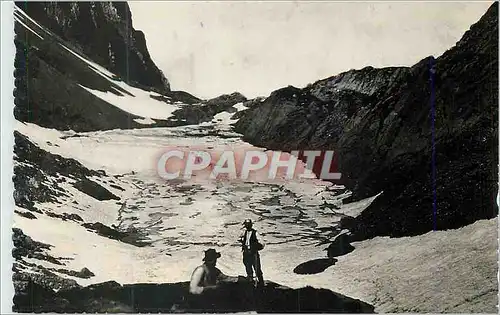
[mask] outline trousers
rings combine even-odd
[[[243,262],[245,266],[247,275],[248,277],[253,279],[253,272],[255,269],[255,273],[260,283],[264,283],[263,275],[261,267],[260,256],[258,252],[252,252],[244,251],[243,254]]]

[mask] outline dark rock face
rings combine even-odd
[[[353,251],[356,248],[350,244],[352,240],[350,235],[344,233],[336,236],[329,246],[325,250],[327,253],[328,258],[321,258],[310,260],[306,262],[302,263],[295,267],[293,271],[298,274],[316,274],[322,272],[331,266],[333,266],[338,260],[334,258],[345,255]],[[335,232],[331,233],[334,234]]]
[[[97,183],[88,179],[87,176],[91,176],[102,177],[102,173],[98,171],[88,169],[74,159],[70,159],[50,153],[33,144],[27,137],[16,131],[14,133],[15,142],[14,151],[14,160],[18,162],[15,166],[13,180],[15,190],[14,195],[15,204],[28,210],[41,213],[34,205],[35,202],[51,202],[60,203],[60,198],[65,197],[69,197],[66,192],[59,184],[60,181],[53,179],[61,175],[77,180],[74,187],[87,194],[99,200],[119,199],[119,198]],[[62,219],[81,220],[77,215],[68,215]]]
[[[23,217],[30,219],[37,219],[37,218],[34,214],[30,212],[26,212],[22,211],[14,210],[15,213]]]
[[[97,234],[107,238],[113,239],[136,246],[141,247],[150,245],[150,243],[146,241],[139,231],[133,227],[126,231],[120,231],[115,228],[107,226],[99,222],[94,223],[84,223],[81,225],[89,230],[97,232]]]
[[[18,3],[18,7],[27,12],[36,22],[31,21],[18,9],[15,13],[16,19],[20,21],[15,23],[15,44],[16,48],[15,67],[15,102],[14,115],[17,120],[34,123],[43,127],[61,130],[88,131],[116,129],[163,127],[170,127],[202,122],[211,120],[215,114],[226,109],[239,102],[243,102],[247,99],[239,93],[221,96],[210,100],[202,100],[186,92],[169,90],[158,86],[154,81],[155,66],[146,61],[142,63],[129,56],[129,70],[141,77],[134,82],[133,75],[124,78],[122,71],[126,66],[107,62],[107,54],[103,58],[98,52],[102,43],[111,40],[123,41],[123,34],[99,30],[94,33],[81,32],[80,28],[93,30],[93,21],[73,15],[93,12],[101,19],[98,23],[106,23],[112,29],[124,27],[121,20],[115,20],[130,13],[125,3],[56,3],[37,2],[24,5]],[[155,123],[150,125],[137,123],[134,119],[143,118],[124,111],[95,96],[83,87],[120,96],[132,96],[116,83],[121,80],[147,91],[156,91],[161,95],[150,95],[153,99],[165,102],[165,106],[170,106],[174,103],[181,107],[168,120],[154,119]],[[89,60],[107,68],[119,76],[109,76],[101,72],[74,54],[87,55]],[[137,52],[136,56],[150,60],[146,52]],[[123,7],[123,12],[114,10],[115,7]],[[134,50],[136,46],[132,45],[130,49]]]
[[[66,290],[80,287],[75,280],[62,277],[58,274],[66,274],[74,277],[87,278],[94,276],[92,272],[86,268],[79,271],[69,270],[63,268],[65,258],[51,256],[48,252],[52,246],[51,245],[36,241],[23,233],[23,231],[17,228],[13,228],[12,238],[14,247],[12,251],[12,255],[15,261],[12,268],[13,274],[12,279],[15,291],[15,296],[14,300],[19,299],[29,301],[36,300],[53,291],[51,290]],[[54,265],[54,267],[47,267],[26,261],[27,258],[45,262]],[[47,303],[54,303],[55,299],[46,300]],[[29,295],[34,292],[36,295]]]
[[[57,265],[62,265],[62,263],[56,258],[46,253],[47,250],[51,248],[51,245],[35,241],[31,238],[23,233],[19,228],[13,228],[13,232],[12,237],[14,247],[12,251],[12,255],[14,259],[22,259],[22,257],[35,258],[41,260],[45,260]]]
[[[360,106],[373,107],[378,96],[382,95],[402,77],[407,73],[408,68],[390,68],[380,69],[366,68],[358,71],[353,70],[325,80],[319,81],[303,89],[299,89],[291,86],[275,91],[266,99],[251,106],[248,110],[242,112],[242,116],[235,126],[237,131],[244,134],[244,138],[258,145],[268,148],[289,151],[296,149],[325,149],[330,148],[332,143],[337,142],[342,134],[347,120],[352,118]]]
[[[235,92],[227,95],[222,95],[218,97],[199,103],[198,105],[186,106],[174,112],[174,116],[178,119],[182,119],[185,121],[184,124],[197,124],[208,121],[212,120],[213,116],[221,112],[226,111],[231,112],[237,110],[231,106],[247,101],[246,97],[239,93]]]
[[[69,275],[74,277],[87,278],[94,276],[92,272],[86,268],[79,271],[69,270],[63,268],[65,258],[58,257],[54,257],[47,252],[53,247],[51,245],[36,241],[23,233],[23,231],[17,228],[13,228],[12,238],[14,247],[12,251],[12,255],[14,259],[12,280],[15,288],[16,296],[21,296],[26,293],[30,286],[40,286],[42,291],[51,290],[71,289],[79,286],[75,280],[62,277],[56,273]],[[26,258],[33,259],[46,262],[55,266],[53,267],[47,267],[26,261]],[[28,296],[27,298],[34,298]]]
[[[326,312],[331,313],[373,313],[374,309],[372,305],[323,289],[317,289],[310,287],[298,289],[292,289],[280,286],[274,283],[269,283],[261,291],[243,282],[224,285],[218,289],[211,292],[210,296],[195,297],[188,294],[188,283],[156,284],[138,284],[122,285],[112,281],[82,288],[78,287],[57,292],[52,291],[34,283],[28,283],[22,291],[16,292],[13,310],[17,312],[63,312],[72,313],[77,312],[152,313],[205,313],[209,312],[222,313],[245,311],[295,313],[301,312],[310,313]]]
[[[85,178],[76,182],[73,186],[82,192],[100,201],[107,200],[119,200],[120,198],[115,195],[105,188],[93,181]]]
[[[349,243],[352,241],[350,235],[346,234],[339,234],[333,241],[326,250],[327,252],[327,256],[331,258],[345,255],[351,252],[356,248]]]
[[[99,177],[102,175],[100,172],[93,170],[87,168],[77,161],[73,159],[63,157],[59,155],[53,154],[42,149],[37,146],[30,141],[29,138],[15,130],[14,132],[15,144],[14,148],[15,160],[23,162],[27,162],[28,161],[34,163],[39,169],[43,169],[46,174],[55,176],[59,174],[71,177],[86,176],[95,176]]]
[[[146,46],[145,36],[142,32],[134,29],[130,9],[127,2],[16,2],[16,5],[42,25],[64,40],[76,47],[92,60],[120,76],[125,82],[133,84],[135,83],[151,88],[160,93],[168,92],[170,88],[168,81],[163,74],[152,61]]]
[[[353,240],[368,238],[379,235],[401,236],[416,235],[435,229],[458,228],[478,220],[495,217],[499,212],[495,203],[498,177],[498,3],[494,3],[480,21],[473,25],[457,44],[437,59],[428,57],[410,68],[394,68],[353,70],[315,83],[303,89],[288,87],[274,92],[262,103],[245,111],[236,125],[236,130],[245,135],[245,139],[253,144],[277,150],[308,149],[334,149],[338,157],[338,166],[342,176],[340,182],[353,191],[352,202],[384,191],[358,218],[346,218],[341,225],[354,233]],[[434,107],[430,106],[433,97]]]
[[[49,181],[46,175],[40,168],[45,155],[42,150],[32,144],[26,137],[15,131],[14,134],[15,140],[14,155],[14,160],[20,162],[26,163],[14,165],[14,174],[13,178],[14,190],[14,200],[16,205],[31,211],[42,213],[35,206],[35,202],[58,202],[57,197],[62,195],[63,191],[60,186],[56,183]]]
[[[195,104],[201,102],[202,100],[184,91],[171,91],[167,93],[171,98],[186,104]]]
[[[47,216],[55,218],[58,218],[64,221],[68,221],[68,220],[76,222],[81,221],[79,222],[83,222],[83,220],[78,214],[70,213],[72,214],[68,213],[59,214],[51,212],[46,210],[45,213]]]
[[[13,300],[14,304],[33,305],[24,312],[38,312],[49,311],[50,308],[55,309],[59,308],[63,305],[67,306],[68,301],[53,296],[54,290],[49,287],[52,287],[58,290],[63,288],[68,289],[74,287],[79,287],[76,281],[67,279],[52,275],[48,273],[38,274],[22,273],[16,272],[13,276],[13,282],[15,290],[15,294]]]
[[[55,271],[75,277],[87,279],[92,277],[96,275],[87,268],[85,267],[78,271],[62,269],[56,269]]]
[[[142,128],[149,125],[142,125],[133,120],[139,117],[122,110],[93,95],[81,86],[104,92],[108,92],[120,95],[129,95],[129,93],[110,80],[118,77],[108,78],[104,75],[99,74],[95,69],[75,55],[72,51],[79,53],[78,49],[69,42],[64,41],[49,30],[41,28],[17,10],[14,15],[21,23],[15,22],[15,44],[16,48],[15,65],[15,102],[14,115],[17,120],[34,123],[44,127],[62,130],[86,131],[103,130],[118,128]],[[34,8],[42,9],[44,5],[52,4],[30,2],[27,6],[32,8],[33,14],[42,14]],[[159,120],[158,124],[166,124],[166,122]],[[56,6],[66,3],[52,3]],[[27,29],[22,23],[30,28],[33,32]]]

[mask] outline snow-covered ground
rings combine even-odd
[[[301,275],[293,272],[294,268],[305,262],[327,257],[326,247],[332,239],[331,230],[343,215],[358,216],[377,196],[342,206],[341,199],[349,194],[334,194],[335,187],[317,180],[291,181],[284,183],[234,182],[199,182],[165,181],[156,174],[157,159],[166,147],[249,147],[231,128],[233,113],[217,113],[211,122],[182,127],[100,131],[83,133],[63,132],[17,121],[16,129],[46,151],[79,161],[89,169],[106,170],[107,176],[92,178],[121,199],[99,201],[73,187],[73,179],[61,175],[51,180],[64,179],[59,184],[69,196],[59,198],[59,203],[37,203],[37,208],[57,213],[76,213],[86,222],[97,222],[121,228],[134,227],[147,235],[152,246],[139,247],[101,236],[88,230],[77,222],[36,214],[37,220],[15,215],[14,224],[35,240],[53,245],[50,251],[51,256],[73,258],[64,261],[67,269],[79,270],[85,267],[95,273],[94,277],[83,279],[60,274],[84,285],[110,280],[122,283],[152,282],[156,283],[188,280],[194,268],[201,263],[203,251],[212,246],[223,253],[218,265],[223,272],[234,275],[244,275],[240,249],[236,241],[241,232],[241,222],[247,218],[253,219],[260,238],[266,246],[261,255],[265,278],[295,288],[308,285],[330,289],[375,305],[377,312],[496,312],[497,297],[497,219],[479,221],[461,229],[428,233],[417,237],[396,238],[380,237],[353,244],[356,250],[338,258],[336,264],[317,274]],[[89,68],[131,95],[117,91],[120,95],[80,87],[117,107],[143,118],[135,120],[142,124],[153,124],[155,119],[168,119],[181,104],[155,100],[158,94],[132,87],[118,80],[106,69],[63,46],[88,64]],[[25,259],[36,264],[52,267],[46,260]],[[47,32],[18,9],[18,19],[28,19]],[[241,103],[233,106],[238,112],[247,109]],[[324,202],[340,206],[340,210],[325,206]]]
[[[337,258],[338,262],[321,273],[309,275],[294,274],[293,269],[299,264],[326,256],[327,243],[319,244],[330,238],[322,228],[334,225],[341,218],[330,209],[319,206],[325,201],[342,206],[335,212],[353,216],[359,214],[375,197],[353,204],[341,205],[339,196],[335,197],[318,181],[276,184],[220,182],[184,183],[164,181],[155,174],[156,159],[164,146],[241,145],[239,137],[202,136],[209,127],[229,132],[230,113],[221,113],[211,122],[198,126],[93,132],[67,138],[71,133],[42,128],[32,124],[18,123],[17,129],[44,150],[77,160],[89,168],[105,170],[109,175],[126,174],[117,180],[124,191],[113,188],[103,180],[95,179],[119,197],[120,201],[99,201],[73,188],[68,180],[63,186],[78,203],[38,204],[38,208],[60,213],[77,213],[87,222],[100,222],[121,227],[133,226],[146,233],[153,242],[151,247],[138,247],[102,237],[88,231],[77,223],[39,215],[35,221],[16,215],[14,224],[35,240],[55,245],[50,254],[56,257],[72,257],[67,262],[67,269],[79,270],[85,266],[95,273],[95,277],[75,280],[84,285],[109,280],[125,283],[144,282],[175,282],[188,280],[192,271],[201,261],[203,250],[212,246],[223,253],[218,265],[226,274],[244,274],[240,250],[236,241],[241,231],[241,222],[246,218],[252,218],[266,247],[262,253],[263,270],[267,279],[293,287],[309,285],[327,288],[373,304],[382,312],[494,311],[496,280],[497,219],[487,220],[453,231],[433,232],[417,237],[391,239],[383,237],[352,244],[357,248],[351,253]]]
[[[143,117],[143,122],[138,123],[151,124],[155,122],[150,119],[165,119],[170,118],[175,110],[179,109],[178,105],[171,104],[152,98],[162,96],[154,92],[145,91],[141,89],[130,86],[123,81],[115,80],[113,74],[103,67],[85,58],[62,44],[59,44],[66,50],[74,55],[81,60],[88,64],[88,67],[115,85],[128,92],[130,95],[122,93],[116,89],[114,91],[120,95],[109,92],[104,92],[79,85],[84,89],[112,105],[132,114]]]
[[[115,75],[100,65],[85,58],[62,44],[58,44],[63,48],[85,63],[94,71],[101,76],[128,93],[128,94],[123,93],[116,89],[114,93],[95,90],[82,85],[79,86],[92,94],[102,99],[112,105],[132,114],[143,117],[143,119],[137,122],[145,124],[152,124],[155,122],[151,119],[166,119],[170,118],[175,110],[179,109],[179,105],[169,104],[152,97],[160,97],[170,99],[167,97],[163,97],[158,93],[147,91],[137,88],[131,86],[122,81],[115,79]]]

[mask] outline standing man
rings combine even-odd
[[[242,243],[243,258],[243,262],[245,266],[248,279],[253,283],[253,274],[254,268],[258,279],[258,285],[263,287],[264,283],[263,274],[261,269],[261,265],[259,252],[264,246],[260,244],[257,238],[256,231],[253,227],[253,223],[250,219],[246,219],[243,223],[245,230],[243,234],[240,238],[240,242]]]

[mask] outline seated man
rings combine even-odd
[[[198,295],[212,289],[217,288],[217,284],[221,282],[237,282],[239,277],[234,277],[225,275],[216,267],[217,259],[221,257],[221,254],[214,249],[209,249],[205,251],[205,256],[203,259],[204,263],[196,268],[192,274],[190,283],[189,292],[192,294]]]

